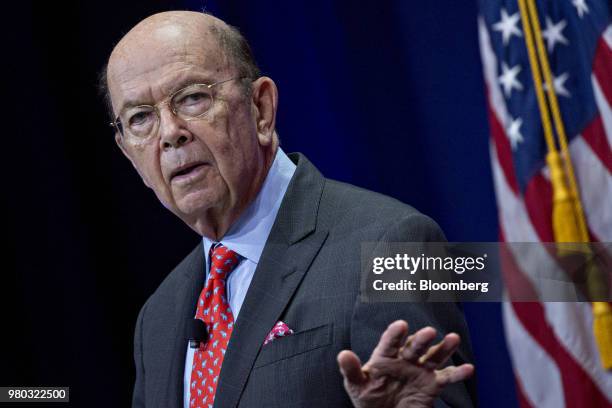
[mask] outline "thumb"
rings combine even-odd
[[[366,382],[368,378],[362,370],[361,362],[358,356],[353,352],[349,350],[343,350],[338,354],[337,359],[341,373],[348,382],[353,385],[360,385]]]

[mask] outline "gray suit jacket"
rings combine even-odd
[[[224,359],[214,407],[351,407],[335,358],[342,349],[353,349],[365,363],[388,324],[397,319],[407,319],[411,332],[426,325],[434,326],[440,333],[457,332],[464,342],[453,358],[453,365],[471,361],[469,338],[464,318],[457,305],[445,303],[362,303],[358,300],[361,243],[368,241],[444,241],[444,236],[434,221],[399,201],[349,185],[325,179],[303,155],[293,154],[291,158],[298,165],[281,206],[240,312]],[[204,282],[204,259],[201,243],[172,271],[142,308],[137,321],[134,346],[136,377],[133,399],[133,407],[182,407],[184,366],[188,335],[186,322],[194,316],[196,303]],[[475,404],[475,380],[446,387],[436,406],[468,407]],[[288,324],[296,333],[262,346],[266,336],[279,319]]]

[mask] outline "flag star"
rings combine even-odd
[[[553,77],[553,88],[557,94],[569,98],[571,97],[571,93],[567,89],[565,86],[565,83],[569,77],[569,74],[566,72],[557,77]],[[548,90],[548,86],[546,82],[543,89]]]
[[[565,20],[561,20],[556,24],[553,23],[551,19],[547,15],[546,20],[546,29],[542,31],[542,36],[546,39],[547,43],[548,51],[552,52],[556,43],[561,43],[567,45],[569,44],[568,40],[563,36],[562,30],[565,28],[567,24]]]
[[[501,20],[493,25],[493,30],[502,32],[503,45],[507,45],[512,35],[515,35],[521,37],[522,33],[516,24],[520,21],[520,16],[518,12],[510,16],[508,14],[506,9],[502,7],[501,12]]]
[[[516,150],[518,143],[525,141],[520,131],[523,122],[520,117],[516,119],[511,119],[511,122],[506,131],[508,138],[510,139],[512,150]]]
[[[502,62],[502,75],[497,79],[503,88],[505,96],[508,98],[510,97],[513,89],[522,90],[523,88],[517,77],[521,70],[521,66],[517,65],[511,68],[504,62]]]
[[[586,0],[572,0],[572,3],[574,7],[576,7],[577,12],[580,18],[582,18],[585,13],[587,14],[589,13],[589,9],[587,3],[586,5]]]

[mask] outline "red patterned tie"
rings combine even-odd
[[[195,317],[200,319],[206,323],[208,334],[208,341],[198,349],[194,353],[190,387],[190,407],[205,408],[212,407],[218,382],[218,378],[227,346],[233,329],[234,319],[226,294],[226,279],[229,274],[239,263],[239,255],[233,251],[220,244],[216,244],[211,247],[209,255],[210,261],[210,271],[207,285],[202,291],[199,298]]]

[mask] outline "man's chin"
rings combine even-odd
[[[186,220],[193,220],[204,215],[212,208],[218,206],[218,200],[215,200],[216,197],[212,197],[210,193],[206,194],[202,191],[195,192],[192,192],[182,197],[178,200],[176,202],[177,215]]]

